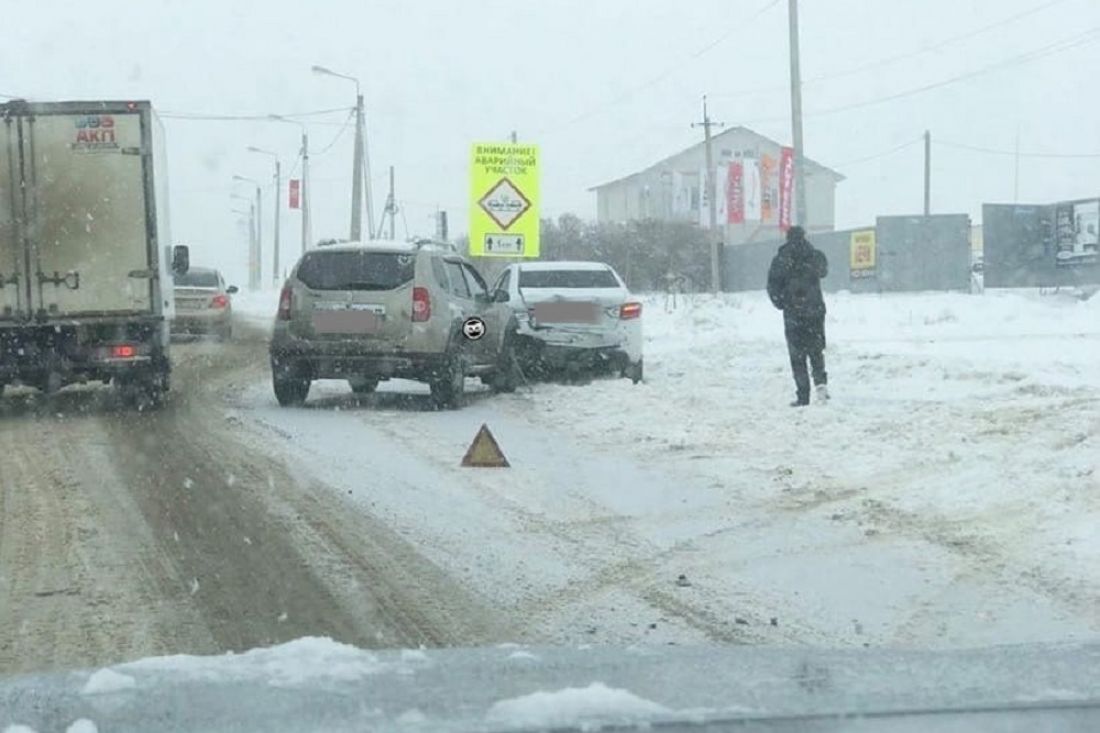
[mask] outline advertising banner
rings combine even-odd
[[[715,192],[716,215],[715,220],[717,225],[720,229],[724,227],[727,221],[728,201],[727,185],[728,181],[728,163],[719,163],[716,167],[714,179]]]
[[[792,147],[782,147],[780,155],[779,184],[779,229],[784,232],[790,228],[792,223],[792,208],[794,193],[793,183],[794,179],[794,152]]]
[[[291,179],[289,182],[289,209],[300,209],[300,179]]]
[[[727,210],[728,214],[727,223],[734,224],[744,223],[745,217],[744,182],[744,164],[740,159],[729,164],[727,183]]]
[[[1097,235],[1100,224],[1100,200],[1057,204],[1055,208],[1054,231],[1054,245],[1056,264],[1060,267],[1070,267],[1095,264],[1100,260],[1100,240]]]
[[[850,236],[850,269],[851,279],[860,279],[875,276],[876,266],[876,233],[874,229],[867,229],[852,232]]]
[[[778,162],[776,158],[767,154],[763,154],[760,161],[761,211],[760,221],[765,224],[773,224],[777,222],[778,206],[778,181],[777,170]]]
[[[752,158],[743,158],[744,172],[744,220],[749,221],[760,221],[762,217],[762,185],[759,161]]]

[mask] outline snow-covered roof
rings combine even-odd
[[[643,169],[591,187],[587,190],[596,191],[620,183],[657,168],[663,168],[676,159],[698,148],[703,147],[703,143],[699,142],[670,155]],[[762,143],[777,147],[782,147],[781,143],[746,127],[740,126],[734,126],[719,133],[712,138],[712,144],[719,146],[725,143],[728,139],[738,135],[746,135]],[[834,170],[805,156],[804,161],[808,172],[820,172],[832,177],[835,182],[845,181],[845,176]]]

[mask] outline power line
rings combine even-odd
[[[923,141],[924,137],[923,134],[887,150],[874,154],[846,161],[830,166],[835,169],[843,167],[847,167],[882,158],[892,155]]]
[[[348,128],[354,116],[354,110],[352,110],[347,119],[331,141],[323,148],[316,152],[311,152],[311,157],[320,156],[328,152],[342,137]]]
[[[781,0],[770,0],[767,4],[759,8],[747,18],[741,20],[718,37],[690,54],[685,58],[667,67],[657,75],[642,83],[628,88],[611,98],[552,129],[538,131],[535,135],[542,136],[556,132],[592,117],[606,109],[615,106],[630,97],[663,81],[688,63],[704,55],[725,41],[735,33],[744,29],[746,25],[754,21],[779,3]]]
[[[1096,41],[1100,26],[1094,26],[1081,33],[1016,56],[1010,57],[990,65],[938,81],[892,94],[835,107],[805,112],[804,116],[824,116],[868,107],[910,97],[1006,68],[1026,63],[1070,50],[1079,46]],[[787,117],[771,117],[743,120],[744,124],[787,121]]]
[[[1026,158],[1071,159],[1083,159],[1100,158],[1100,153],[1059,153],[1037,152],[1018,152],[1014,150],[997,149],[949,141],[935,140],[932,144],[953,148],[967,150],[989,154]]]
[[[270,121],[273,117],[296,118],[318,116],[340,112],[346,112],[352,108],[344,107],[283,114],[278,115],[264,114],[225,114],[190,112],[167,110],[159,112],[160,116],[165,118],[210,121]]]
[[[970,31],[945,38],[935,43],[907,52],[883,58],[844,70],[817,75],[803,80],[804,85],[813,84],[854,75],[867,71],[877,70],[882,67],[930,53],[1010,24],[1068,1],[1069,0],[1048,0],[1047,2]],[[714,98],[729,98],[784,91],[788,90],[784,84],[772,86],[713,94]]]
[[[806,113],[815,116],[820,116],[867,107],[916,95],[1005,68],[1025,63],[1068,50],[1096,40],[1096,34],[1100,26],[1095,26],[1082,33],[1026,53],[1005,59],[994,64],[939,81],[893,94],[827,109]]]

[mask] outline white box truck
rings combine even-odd
[[[174,312],[173,271],[187,271],[188,248],[170,246],[167,177],[162,126],[148,101],[38,102],[14,101],[0,105],[0,387],[17,382],[52,392],[69,383],[96,380],[110,382],[158,401],[169,387],[169,325]]]

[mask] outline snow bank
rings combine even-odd
[[[293,687],[319,683],[352,681],[378,673],[386,668],[375,655],[350,645],[319,637],[304,637],[297,640],[271,647],[254,649],[240,654],[229,653],[219,656],[178,655],[148,658],[116,667],[122,671],[165,672],[186,677],[209,680],[244,679],[262,679],[274,686]]]
[[[108,669],[101,669],[91,674],[81,692],[86,695],[107,694],[135,688],[136,682],[133,677]]]
[[[670,711],[662,705],[639,697],[625,690],[610,688],[598,681],[585,688],[568,688],[553,692],[539,692],[497,702],[489,710],[486,717],[490,724],[504,727],[529,729],[574,728],[588,729],[592,725],[626,724],[651,719],[656,716],[667,715]]]
[[[257,327],[270,330],[278,308],[280,290],[263,290],[258,292],[248,291],[242,291],[233,296],[232,304],[235,317]]]
[[[65,733],[98,733],[98,729],[95,723],[91,720],[82,718],[75,721],[68,726]]]

